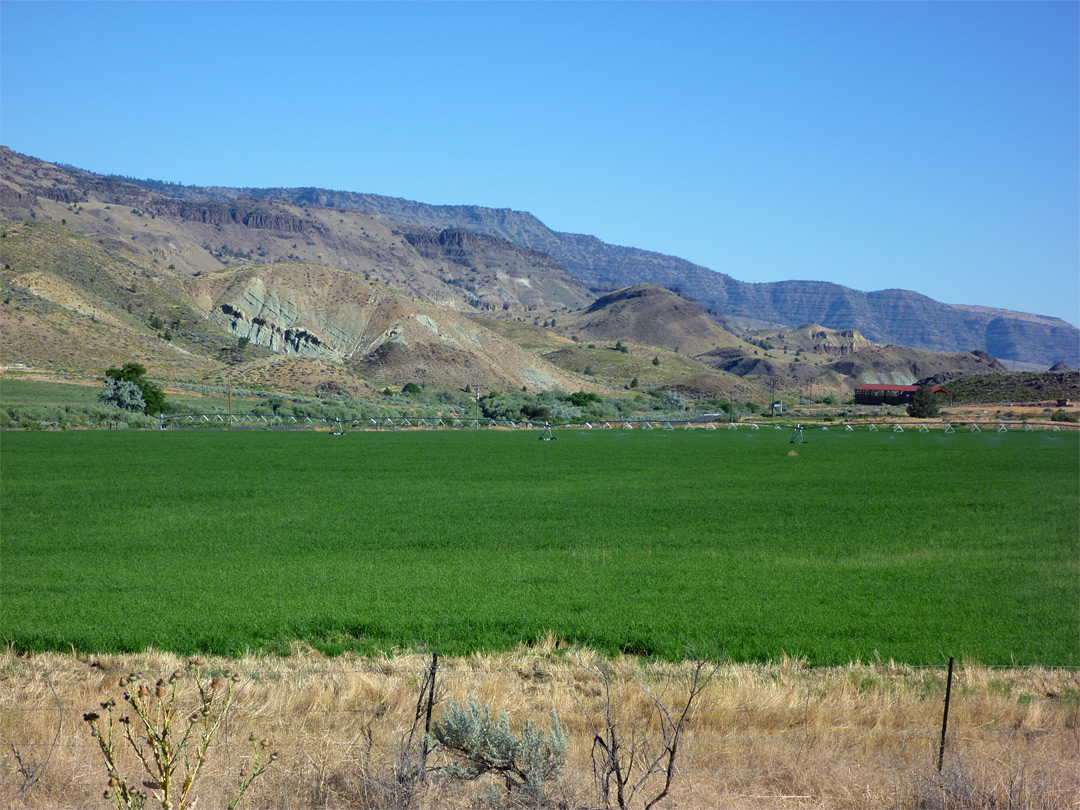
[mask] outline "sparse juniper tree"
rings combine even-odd
[[[939,406],[936,398],[928,386],[920,386],[916,392],[912,401],[908,406],[906,410],[908,415],[914,418],[932,418],[937,416],[939,412]]]

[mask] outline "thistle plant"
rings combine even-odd
[[[94,711],[83,714],[103,756],[108,779],[104,796],[116,810],[143,810],[152,799],[163,810],[187,810],[195,804],[194,787],[209,757],[212,741],[235,698],[240,675],[226,670],[221,675],[204,675],[202,659],[192,659],[187,666],[153,683],[140,672],[133,672],[120,678],[119,687],[125,690],[122,699],[131,713],[117,714],[117,701],[111,698],[99,704],[104,714]],[[278,758],[277,752],[270,752],[268,740],[258,741],[252,733],[249,740],[254,750],[251,763],[239,770],[235,797],[228,804],[229,810],[235,810],[254,781],[265,773]],[[192,710],[183,708],[177,685],[186,677],[192,677],[199,695]],[[121,774],[119,749],[130,748],[134,753],[140,778],[129,778]]]

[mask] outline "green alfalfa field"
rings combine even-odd
[[[956,658],[986,664],[1080,665],[1080,435],[1065,433],[807,431],[805,444],[790,445],[790,430],[563,430],[554,441],[538,441],[538,431],[398,431],[394,432],[136,431],[5,432],[0,438],[1,642],[17,650],[138,651],[151,647],[182,653],[278,653],[309,645],[328,654],[349,650],[367,653],[421,645],[450,654],[511,648],[550,635],[603,650],[678,659],[690,649],[716,649],[735,661],[775,661],[786,655],[822,665],[880,658],[921,665]]]

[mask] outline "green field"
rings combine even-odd
[[[600,649],[679,658],[689,645],[718,645],[736,660],[773,661],[788,653],[822,665],[879,657],[913,663],[939,663],[950,655],[987,664],[1080,665],[1080,435],[1063,433],[813,432],[792,456],[787,431],[698,431],[561,430],[556,442],[540,442],[536,431],[328,433],[135,431],[5,432],[0,438],[2,472],[0,641],[21,650],[136,651],[151,645],[180,652],[280,652],[299,639],[327,652],[381,650],[423,642],[447,653],[505,648],[553,633]]]
[[[5,377],[0,383],[0,406],[15,405],[96,405],[103,389],[103,385],[77,385],[73,384],[13,379]]]
[[[100,382],[90,385],[5,378],[0,383],[0,406],[96,406],[104,385]],[[209,413],[215,410],[222,411],[227,409],[229,401],[226,395],[207,396],[179,393],[170,393],[167,398],[170,405],[181,404],[193,406],[195,410]],[[233,400],[237,412],[248,412],[259,400],[248,397],[235,396]]]

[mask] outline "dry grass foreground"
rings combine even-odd
[[[777,665],[721,665],[694,705],[681,739],[672,791],[657,808],[1080,808],[1080,673],[1073,669],[958,667],[954,675],[944,772],[937,771],[946,670],[879,663],[814,669],[788,660]],[[249,751],[249,734],[268,738],[281,758],[243,800],[247,808],[383,808],[397,806],[391,798],[393,763],[415,714],[429,656],[405,653],[385,658],[323,657],[309,649],[288,657],[209,661],[208,667],[242,672],[239,695],[221,728],[197,791],[199,809],[225,807]],[[438,660],[436,722],[450,697],[487,702],[496,711],[508,710],[515,729],[532,717],[542,729],[556,710],[572,741],[558,801],[565,808],[601,807],[591,760],[595,732],[603,728],[605,689],[599,670],[608,667],[613,715],[626,746],[633,736],[659,738],[655,715],[648,725],[651,692],[676,711],[686,699],[688,664],[653,664],[629,658],[609,660],[551,639],[513,652]],[[103,761],[82,715],[110,697],[120,698],[119,677],[135,669],[155,678],[185,664],[174,655],[151,651],[137,655],[17,655],[9,651],[0,658],[0,806],[7,808],[106,808]],[[433,772],[410,806],[429,808],[479,807],[478,784],[452,783]],[[643,787],[630,806],[640,807],[663,785],[661,776]],[[428,765],[446,764],[445,756],[435,754]]]

